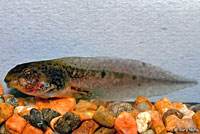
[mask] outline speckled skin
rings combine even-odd
[[[57,59],[53,60],[43,61],[34,62],[18,65],[9,71],[5,79],[6,84],[10,88],[16,88],[21,91],[27,94],[36,96],[45,97],[54,97],[73,96],[79,98],[94,98],[108,100],[117,100],[132,99],[142,95],[147,97],[152,96],[164,94],[189,86],[197,84],[194,80],[183,78],[146,63],[134,60],[126,59],[122,59],[99,57],[91,58],[93,57],[67,57],[65,58]]]

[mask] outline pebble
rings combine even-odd
[[[54,118],[60,116],[61,114],[49,108],[43,108],[42,111],[42,115],[45,122],[49,125],[50,125],[50,121]]]
[[[95,112],[94,110],[86,110],[82,111],[74,111],[72,112],[78,115],[79,115],[81,121],[93,119],[93,116]]]
[[[58,132],[62,134],[70,133],[78,127],[80,123],[80,119],[78,115],[75,114],[70,111],[69,111],[56,121],[53,126],[54,126],[54,129]]]
[[[153,131],[157,134],[166,134],[166,130],[161,117],[161,114],[157,111],[148,110],[147,113],[148,111],[151,115],[152,122],[152,126],[151,127]]]
[[[3,124],[2,126],[1,124],[0,130],[0,134],[11,134],[7,129],[6,131],[5,124]]]
[[[196,124],[194,123],[192,119],[188,118],[184,118],[186,119],[182,119],[181,121],[177,122],[175,128],[180,131],[176,132],[176,134],[199,134],[198,131]],[[192,130],[194,132],[184,132],[184,130],[190,130],[191,131]]]
[[[26,97],[23,102],[23,105],[26,106],[31,106],[36,104],[35,99],[35,97]]]
[[[63,115],[67,112],[70,111],[74,110],[74,109],[76,105],[76,99],[71,97],[67,97],[65,98],[61,98],[50,100],[50,107],[48,108],[52,108],[51,109],[56,111]]]
[[[113,118],[112,114],[109,113],[104,106],[100,106],[96,111],[94,114],[93,119],[97,122],[103,126],[110,128],[112,128],[114,125],[114,116]]]
[[[157,111],[162,115],[168,110],[171,109],[173,109],[173,106],[171,102],[168,98],[163,98],[163,99],[156,101],[154,105]]]
[[[5,101],[9,98],[13,98],[15,96],[11,94],[4,94],[3,96]]]
[[[144,112],[148,110],[151,110],[151,106],[145,101],[143,101],[141,102],[136,105],[136,109],[140,112]]]
[[[0,96],[0,103],[4,103],[5,101],[3,96],[1,94]]]
[[[90,102],[96,105],[97,105],[98,108],[100,105],[101,105],[105,107],[107,107],[107,102],[102,100],[101,100],[94,99],[90,100]]]
[[[180,121],[180,117],[179,119],[176,115],[170,115],[166,117],[165,122],[166,130],[169,131],[173,132],[175,128],[177,122]]]
[[[86,100],[80,100],[76,105],[75,110],[77,111],[90,110],[96,110],[97,109],[97,105],[93,103]]]
[[[18,106],[14,109],[14,113],[15,113],[21,116],[29,115],[30,114],[30,110],[33,108],[39,109],[36,107],[38,106]]]
[[[196,112],[192,117],[193,120],[197,125],[200,132],[200,111]]]
[[[7,98],[6,102],[4,102],[12,105],[12,106],[17,107],[18,105],[18,99],[14,97],[10,98]]]
[[[152,109],[153,104],[145,97],[143,96],[138,96],[136,100],[135,101],[133,106],[135,107],[141,102],[147,102]]]
[[[115,134],[116,133],[115,129],[105,128],[107,127],[101,127],[101,128],[97,130],[94,134]]]
[[[79,128],[73,131],[72,134],[93,134],[95,131],[99,126],[95,121],[91,120],[87,121],[84,121]]]
[[[200,110],[200,104],[195,104],[197,105],[190,106],[189,109],[195,112],[195,113]]]
[[[117,113],[120,103],[121,102],[114,102],[109,104],[108,105],[107,110],[108,110],[110,114],[111,114],[116,118],[118,116]]]
[[[17,114],[14,114],[6,121],[5,126],[8,131],[13,134],[21,134],[27,123],[26,120]]]
[[[46,126],[47,127],[45,123],[41,112],[38,110],[34,108],[32,109],[31,109],[30,113],[29,120],[31,124],[32,125],[40,129],[45,130],[46,130]]]
[[[4,93],[3,85],[0,83],[0,95],[3,95]]]
[[[184,117],[182,118],[193,118],[191,117],[195,114],[192,110],[188,109],[186,105],[182,105],[184,106],[180,109],[180,112],[184,114]]]
[[[14,107],[11,105],[7,103],[0,103],[0,124],[9,118],[9,117],[13,115],[14,111]]]
[[[173,115],[177,116],[179,119],[182,119],[184,115],[183,113],[175,109],[169,109],[169,110],[165,112],[162,118],[162,119],[165,125],[165,121],[168,116]]]
[[[135,134],[139,133],[137,131],[137,125],[135,119],[131,114],[132,113],[124,112],[123,112],[116,118],[115,123],[115,127],[116,131],[120,134]]]
[[[43,134],[43,131],[40,129],[36,127],[31,125],[31,124],[28,123],[24,129],[22,133],[23,134]]]
[[[139,133],[143,133],[147,131],[151,126],[151,117],[150,113],[146,112],[143,112],[139,113],[136,119],[137,127],[137,129]]]
[[[44,134],[52,134],[53,132],[53,130],[49,127],[47,127],[46,132],[45,130]]]
[[[155,132],[151,129],[150,129],[145,132],[141,134],[155,134]]]

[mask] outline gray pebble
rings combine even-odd
[[[199,111],[200,109],[200,104],[195,104],[197,105],[190,106],[189,109],[195,112]]]
[[[0,103],[4,103],[5,101],[3,96],[1,94],[0,96]]]
[[[10,104],[15,107],[19,106],[18,105],[18,99],[14,97],[12,98],[8,98],[6,101],[6,103]]]
[[[151,109],[150,105],[146,102],[144,101],[140,102],[138,105],[137,103],[136,109],[140,112],[144,112]]]

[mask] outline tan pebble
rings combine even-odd
[[[25,119],[20,116],[16,114],[14,114],[6,121],[5,126],[8,131],[13,134],[21,134],[27,123]]]
[[[94,114],[93,119],[97,122],[103,126],[110,128],[112,128],[114,125],[114,117],[107,111],[105,107],[101,106],[100,106]]]
[[[76,111],[89,110],[96,110],[97,109],[97,105],[92,103],[93,102],[89,102],[85,100],[80,100],[76,105],[75,109]]]
[[[14,109],[14,113],[15,113],[21,116],[28,115],[29,115],[32,108],[34,108],[38,109],[38,107],[36,106],[18,106]]]
[[[84,121],[80,127],[72,132],[72,134],[93,134],[95,131],[99,126],[95,121],[91,120],[87,121]]]
[[[0,95],[4,95],[4,91],[3,86],[0,82]]]
[[[93,118],[95,111],[93,110],[87,110],[83,111],[71,111],[74,113],[78,115],[79,115],[81,121],[93,119]]]
[[[192,116],[195,114],[192,110],[188,109],[186,105],[184,104],[182,108],[181,107],[179,111],[183,113],[184,115],[183,120],[184,118],[188,118],[192,119]]]
[[[147,131],[151,126],[151,117],[150,113],[146,112],[142,112],[138,114],[136,120],[137,125],[137,129],[139,133],[143,133]]]
[[[58,119],[62,117],[63,116],[59,116],[54,118],[50,121],[50,124],[51,128],[55,131],[54,125]]]
[[[35,127],[28,123],[24,129],[22,133],[23,134],[43,134],[43,131],[40,129]]]
[[[9,117],[13,115],[14,111],[14,107],[12,105],[5,103],[0,103],[0,124],[9,118]]]

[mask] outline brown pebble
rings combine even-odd
[[[116,133],[115,129],[111,129],[103,127],[101,127],[101,128],[97,130],[94,134],[115,134]]]
[[[101,105],[105,107],[107,107],[107,102],[102,100],[101,100],[94,99],[90,100],[90,102],[96,105],[97,105],[98,108],[100,105]]]
[[[105,107],[101,106],[100,106],[94,114],[93,119],[97,122],[103,126],[110,128],[112,128],[114,125],[114,121],[115,121],[113,116],[107,111]]]
[[[87,121],[84,121],[80,127],[72,132],[72,134],[93,134],[95,131],[99,126],[95,121],[91,120]]]

